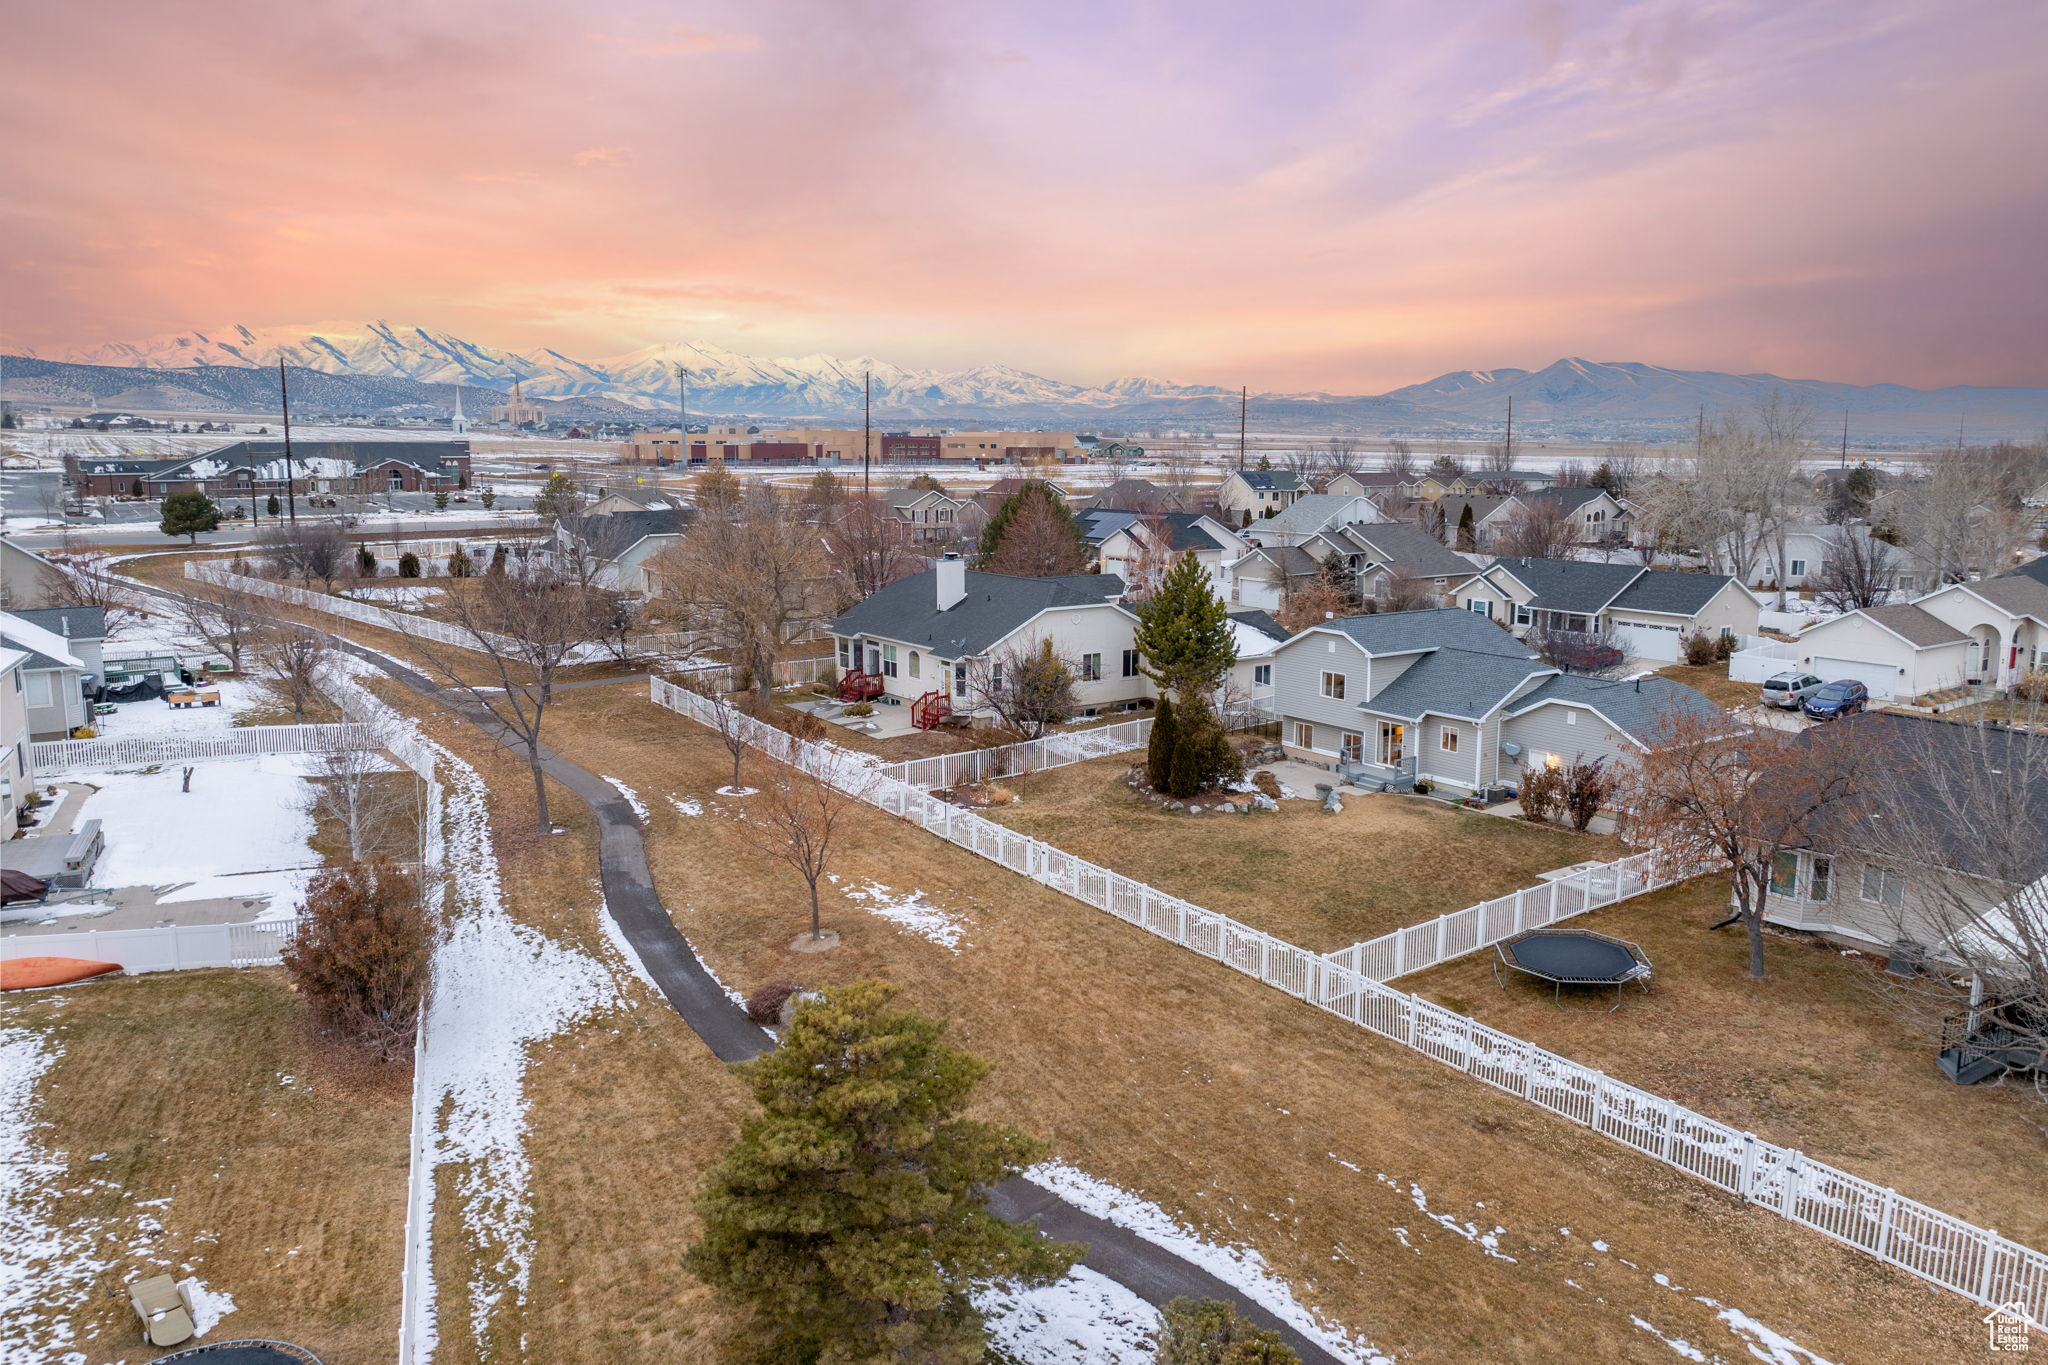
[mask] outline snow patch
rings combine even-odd
[[[210,1289],[196,1278],[188,1277],[179,1282],[179,1287],[184,1290],[191,1309],[195,1337],[203,1337],[218,1324],[223,1317],[236,1311],[236,1304],[227,1292]]]
[[[1499,1251],[1499,1239],[1506,1231],[1505,1226],[1497,1225],[1490,1230],[1482,1233],[1476,1223],[1459,1221],[1450,1215],[1433,1211],[1429,1208],[1425,1193],[1418,1183],[1410,1182],[1407,1193],[1416,1209],[1433,1222],[1477,1246],[1490,1257],[1517,1264],[1519,1259]],[[1398,1191],[1401,1187],[1398,1182],[1382,1174],[1379,1178],[1381,1182]]]
[[[735,787],[728,786],[716,789],[716,794],[733,797],[742,797],[757,794],[758,789],[743,786]]]
[[[864,903],[869,913],[889,921],[918,936],[945,948],[957,956],[968,920],[929,903],[920,890],[900,893],[885,885],[871,880],[862,886],[842,888],[842,893],[851,900]]]
[[[1176,1222],[1162,1208],[1060,1162],[1047,1162],[1026,1170],[1025,1178],[1088,1213],[1126,1229],[1145,1240],[1170,1251],[1233,1286],[1350,1365],[1393,1365],[1393,1359],[1342,1328],[1328,1323],[1296,1300],[1287,1282],[1272,1272],[1256,1249],[1212,1244]]]
[[[1635,1326],[1661,1340],[1675,1352],[1686,1359],[1703,1364],[1707,1361],[1706,1355],[1683,1338],[1667,1337],[1649,1322],[1631,1313],[1630,1320]]]
[[[1157,1310],[1122,1285],[1083,1266],[1076,1266],[1063,1280],[1044,1287],[1025,1289],[999,1284],[977,1288],[971,1296],[975,1307],[984,1315],[992,1344],[1026,1365],[1146,1365],[1154,1359],[1154,1338],[1161,1321]]]
[[[650,817],[650,811],[635,790],[619,779],[605,774],[601,779],[617,790],[633,810],[640,821],[644,824]]]
[[[688,817],[697,817],[702,815],[704,809],[702,803],[694,799],[686,799],[670,796],[669,801],[679,814]]]
[[[0,1028],[0,1340],[52,1355],[76,1340],[69,1318],[97,1293],[96,1277],[106,1267],[90,1254],[76,1229],[56,1225],[50,1209],[59,1191],[55,1182],[66,1170],[65,1162],[39,1145],[37,1130],[44,1126],[35,1116],[36,1087],[62,1052],[34,1030],[17,1027]]]

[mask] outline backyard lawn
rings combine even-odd
[[[1616,841],[1470,811],[1430,798],[1378,794],[1344,797],[1344,811],[1327,815],[1312,800],[1282,800],[1278,814],[1200,816],[1164,810],[1141,799],[1122,783],[1125,772],[1142,754],[1103,759],[1002,781],[1021,800],[984,812],[1005,825],[1317,952],[1329,951],[1538,883],[1540,873],[1590,859],[1610,860],[1629,851]]]
[[[1657,670],[1657,674],[1694,688],[1716,704],[1725,708],[1733,708],[1756,705],[1761,690],[1758,684],[1734,681],[1728,676],[1729,666],[1724,660],[1701,665],[1672,664]]]
[[[678,927],[723,979],[743,991],[782,977],[820,986],[874,975],[903,983],[906,1002],[949,1019],[955,1041],[994,1062],[976,1111],[1047,1137],[1057,1158],[1154,1202],[1207,1237],[1252,1248],[1303,1298],[1404,1360],[1551,1359],[1563,1339],[1575,1361],[1669,1361],[1677,1337],[1730,1361],[1754,1355],[1721,1306],[1742,1310],[1827,1360],[1922,1362],[1977,1350],[1976,1308],[1512,1098],[869,809],[849,814],[824,914],[843,942],[823,956],[787,951],[807,912],[800,880],[751,851],[735,829],[749,801],[715,795],[727,779],[725,752],[704,728],[618,688],[565,694],[554,743],[576,760],[633,788],[646,806],[655,879]],[[574,1358],[601,1358],[597,1340],[653,1342],[687,1360],[721,1329],[672,1257],[690,1234],[687,1193],[703,1160],[736,1119],[731,1089],[681,1059],[690,1040],[633,1036],[556,1045],[542,1064],[534,1132],[541,1249],[529,1319]],[[523,800],[515,766],[462,740],[509,807]],[[589,890],[548,910],[563,923],[592,911]]]
[[[339,1068],[317,1051],[303,1025],[303,1009],[277,969],[157,973],[0,997],[0,1037],[19,1047],[31,1033],[57,1054],[33,1090],[31,1144],[54,1161],[44,1221],[62,1233],[66,1250],[57,1265],[31,1260],[27,1238],[21,1244],[25,1301],[8,1298],[3,1337],[33,1321],[79,1323],[72,1350],[31,1351],[24,1359],[133,1359],[138,1322],[117,1290],[156,1272],[194,1278],[236,1306],[206,1338],[275,1337],[296,1341],[328,1361],[387,1359],[397,1334],[408,1156],[410,1072]],[[67,1285],[63,1264],[88,1268]]]
[[[1630,987],[1614,1014],[1558,1010],[1549,989],[1525,977],[1497,984],[1490,949],[1399,980],[1396,985],[1776,1143],[1792,1147],[2037,1248],[2048,1247],[2048,1208],[2038,1174],[2048,1168],[2048,1108],[2021,1087],[1957,1087],[1936,1068],[1933,1045],[1889,1010],[1875,974],[1880,958],[1842,955],[1804,936],[1771,934],[1764,982],[1748,978],[1746,941],[1739,927],[1706,932],[1727,913],[1727,881],[1716,876],[1596,911],[1570,923],[1638,942],[1655,966],[1649,995]]]

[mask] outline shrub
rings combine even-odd
[[[850,704],[845,707],[843,714],[848,716],[859,717],[870,716],[874,714],[873,704],[863,701]]]
[[[805,990],[801,983],[790,980],[776,980],[761,986],[747,998],[745,1008],[750,1020],[767,1028],[779,1023],[782,1010],[787,1000]]]
[[[1177,744],[1178,730],[1173,706],[1169,698],[1161,696],[1149,739],[1146,762],[1147,781],[1154,791],[1166,792],[1171,779],[1171,765]]]
[[[447,571],[450,578],[465,579],[473,576],[474,566],[471,558],[464,547],[458,545],[447,560]]]
[[[1428,795],[1433,789],[1432,784],[1426,780],[1419,780],[1414,784],[1413,791],[1419,795]]]
[[[1715,657],[1715,648],[1713,640],[1702,631],[1695,631],[1685,636],[1683,643],[1683,652],[1685,661],[1688,665],[1699,666],[1711,663]]]
[[[795,739],[805,742],[816,742],[824,739],[827,733],[826,724],[811,712],[789,709],[782,714],[786,717],[781,727]]]
[[[357,548],[356,560],[358,575],[365,578],[374,578],[377,574],[377,560],[371,549],[366,544]]]
[[[1225,1301],[1176,1298],[1164,1308],[1156,1358],[1157,1365],[1299,1365],[1299,1357],[1277,1332],[1263,1329],[1237,1312],[1235,1305]]]
[[[398,570],[400,578],[420,578],[421,567],[418,555],[408,550],[399,557]]]
[[[1180,800],[1192,797],[1202,788],[1201,761],[1194,738],[1184,731],[1177,734],[1169,766],[1166,793]]]
[[[2012,698],[2023,701],[2048,701],[2048,669],[2032,668],[2022,672],[2011,685],[2009,691]]]
[[[1524,820],[1546,824],[1556,812],[1563,796],[1563,778],[1560,770],[1543,764],[1526,770],[1518,790],[1518,796]]]
[[[1713,657],[1716,661],[1727,662],[1737,650],[1739,642],[1736,636],[1732,634],[1723,634],[1715,638],[1713,648]]]
[[[1582,832],[1588,829],[1593,818],[1605,804],[1613,789],[1613,777],[1606,771],[1604,760],[1597,760],[1575,765],[1562,771],[1558,800],[1564,814],[1574,829]]]
[[[341,1043],[387,1062],[403,1061],[411,1051],[428,976],[433,937],[413,875],[387,862],[350,864],[321,873],[310,883],[299,933],[282,955],[284,970],[306,999],[319,1025]]]

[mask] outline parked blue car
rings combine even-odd
[[[1805,715],[1815,720],[1829,720],[1863,711],[1867,705],[1869,696],[1867,686],[1847,679],[1828,683],[1814,691],[1804,699],[1800,707]]]

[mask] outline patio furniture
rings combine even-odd
[[[134,1285],[130,1291],[130,1301],[142,1322],[144,1343],[158,1347],[171,1347],[188,1340],[194,1335],[194,1325],[189,1304],[181,1287],[167,1274],[153,1277]]]

